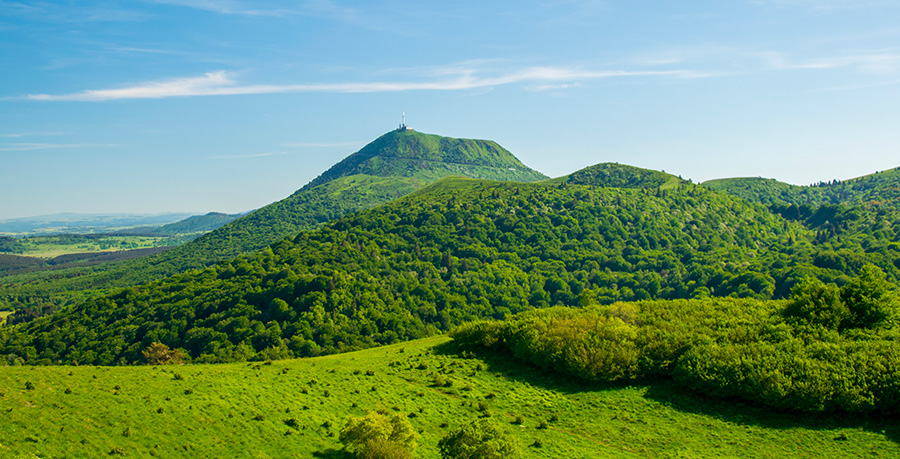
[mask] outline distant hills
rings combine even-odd
[[[809,186],[792,185],[772,179],[747,177],[720,179],[703,182],[703,185],[711,189],[728,193],[750,201],[768,205],[775,204],[818,207],[825,204],[853,206],[857,205],[900,206],[900,167],[848,180],[823,182]]]
[[[157,227],[145,228],[138,228],[118,231],[113,234],[119,235],[169,236],[199,233],[205,233],[221,227],[237,219],[247,213],[229,214],[215,212],[211,212],[204,215],[197,215],[186,218],[182,220]]]
[[[81,234],[103,232],[131,227],[146,226],[161,226],[182,220],[193,215],[188,213],[170,213],[150,215],[132,214],[97,214],[60,213],[55,214],[0,220],[0,233],[19,234],[42,233],[77,233]]]

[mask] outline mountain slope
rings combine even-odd
[[[449,178],[383,206],[350,215],[312,231],[278,243],[258,253],[95,300],[7,331],[0,337],[0,354],[13,354],[31,362],[129,363],[142,360],[140,351],[156,340],[185,350],[198,361],[208,362],[297,356],[339,352],[425,336],[473,318],[501,317],[535,307],[654,298],[681,298],[730,295],[763,298],[783,296],[798,279],[812,272],[830,281],[846,273],[809,266],[814,250],[801,226],[788,223],[759,206],[691,184],[658,196],[656,189],[623,189],[553,182],[517,183]]]
[[[900,167],[844,181],[823,182],[812,186],[795,186],[769,179],[755,178],[739,178],[715,180],[702,183],[706,187],[766,205],[774,212],[789,220],[802,222],[809,229],[816,231],[815,242],[822,248],[823,256],[819,261],[819,265],[844,265],[856,247],[864,247],[866,252],[888,254],[900,243]],[[894,258],[893,264],[900,268],[900,259]]]
[[[0,299],[7,298],[10,303],[29,296],[47,297],[65,291],[131,286],[188,270],[202,267],[262,248],[285,237],[291,236],[354,211],[373,207],[395,199],[444,177],[459,176],[516,181],[534,181],[547,178],[524,165],[510,153],[492,141],[482,140],[455,139],[406,130],[387,133],[336,165],[287,198],[259,209],[190,242],[159,255],[102,268],[98,270],[1,278]]]
[[[410,129],[390,131],[340,162],[302,188],[309,189],[340,177],[360,174],[387,177],[406,177],[415,179],[424,184],[433,182],[437,179],[453,175],[484,179],[527,182],[541,180],[547,177],[527,167],[510,153],[495,142],[487,140],[457,139],[422,133]]]

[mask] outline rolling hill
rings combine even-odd
[[[756,202],[766,205],[789,205],[818,207],[824,205],[867,206],[890,206],[895,208],[900,205],[900,167],[893,169],[847,180],[823,182],[809,186],[792,185],[772,179],[747,177],[710,180],[702,183],[705,187],[740,197],[749,201]]]
[[[637,299],[724,296],[767,298],[784,297],[799,279],[812,273],[826,280],[844,279],[856,266],[846,265],[844,271],[812,266],[816,250],[808,234],[799,224],[787,222],[758,205],[690,184],[662,193],[656,188],[616,188],[560,182],[520,183],[448,178],[380,207],[348,215],[321,228],[283,240],[260,252],[90,301],[5,332],[0,339],[0,354],[13,354],[27,362],[131,363],[141,361],[141,351],[155,340],[186,351],[198,361],[213,362],[261,358],[279,358],[341,352],[427,336],[474,318],[499,317],[537,307]],[[895,277],[895,268],[877,257],[862,256],[859,260],[880,263]],[[577,176],[598,176],[600,172],[587,170]]]
[[[373,207],[398,198],[444,177],[452,176],[517,181],[534,181],[547,178],[524,165],[509,152],[492,141],[449,138],[410,130],[396,130],[385,134],[334,166],[289,197],[252,212],[190,242],[161,254],[117,264],[0,278],[0,303],[5,302],[15,308],[27,306],[30,298],[40,298],[41,302],[52,302],[61,293],[83,291],[80,296],[90,295],[90,290],[132,286],[192,269],[206,267],[218,261],[255,251],[281,239],[315,227],[354,211]]]

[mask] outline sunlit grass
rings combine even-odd
[[[346,418],[378,409],[404,413],[422,434],[418,451],[423,458],[438,458],[436,443],[449,429],[486,414],[515,433],[527,457],[898,457],[900,430],[892,419],[824,415],[816,416],[777,412],[745,403],[705,398],[667,382],[602,387],[583,385],[515,362],[502,355],[461,356],[452,350],[444,336],[353,353],[286,361],[159,367],[5,367],[0,374],[0,457],[92,458],[123,454],[129,457],[231,457],[236,458],[339,457],[337,435]]]

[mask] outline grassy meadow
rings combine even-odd
[[[406,414],[421,434],[418,451],[421,458],[439,458],[436,442],[452,428],[485,415],[515,433],[525,457],[593,458],[600,457],[895,457],[900,455],[900,426],[891,418],[838,415],[808,415],[775,411],[739,401],[714,399],[696,395],[666,381],[647,384],[604,386],[582,384],[516,363],[505,355],[458,353],[444,336],[351,353],[306,359],[233,364],[142,367],[5,367],[0,374],[0,458],[92,458],[108,456],[186,458],[275,458],[298,457],[344,458],[337,436],[348,415],[359,416],[377,408]]]
[[[51,258],[63,255],[82,253],[102,252],[127,250],[156,247],[166,245],[168,237],[122,236],[107,236],[96,238],[77,238],[69,236],[42,236],[19,239],[23,248],[20,255],[42,258]]]

